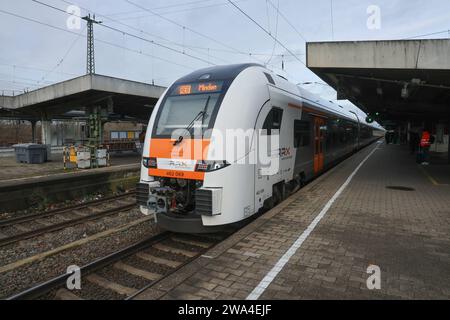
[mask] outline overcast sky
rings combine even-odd
[[[97,20],[103,20],[103,26],[95,25],[96,73],[166,86],[179,77],[193,70],[215,64],[250,62],[262,63],[296,83],[320,80],[302,64],[305,60],[305,41],[400,39],[443,31],[450,29],[450,0],[318,0],[234,0],[235,4],[275,37],[287,48],[289,52],[234,7],[226,0],[107,0],[38,0],[57,9],[28,0],[1,0],[0,5],[0,90],[12,90],[31,89],[84,74],[86,70],[86,34],[85,21],[81,22],[81,29],[68,29],[67,24],[68,14],[56,9],[66,11],[71,2],[81,8],[81,15],[95,12]],[[368,7],[375,5],[380,9],[380,28],[368,28],[367,20],[374,16],[373,12],[367,13]],[[4,13],[12,13],[56,27],[56,29]],[[448,31],[433,35],[423,36],[423,38],[449,38]],[[283,56],[285,71],[281,70]]]

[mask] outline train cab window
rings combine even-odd
[[[283,110],[279,108],[272,108],[272,109],[267,116],[264,122],[262,129],[266,131],[267,135],[271,135],[272,130],[280,130],[281,128],[281,124],[282,120]]]
[[[308,121],[294,120],[294,147],[296,148],[310,146],[311,136],[310,122]]]

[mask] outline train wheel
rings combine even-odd
[[[273,187],[273,196],[274,206],[278,205],[280,202],[284,200],[285,194],[285,187],[284,182],[282,182],[275,185]]]
[[[304,173],[302,172],[300,175],[299,180],[300,187],[301,189],[304,185],[305,187],[306,182],[306,178]]]

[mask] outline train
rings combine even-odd
[[[168,87],[156,104],[149,121],[143,148],[140,178],[137,188],[137,199],[141,212],[146,215],[153,214],[158,225],[169,231],[185,233],[212,233],[247,220],[252,216],[275,206],[306,183],[351,154],[375,141],[385,132],[378,123],[367,123],[364,114],[323,99],[292,83],[261,65],[248,63],[210,67],[195,71],[177,80]]]

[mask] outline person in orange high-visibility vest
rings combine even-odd
[[[421,153],[421,157],[422,161],[421,164],[424,165],[428,165],[429,151],[431,143],[431,136],[429,131],[425,129],[422,133],[421,139],[419,144]]]

